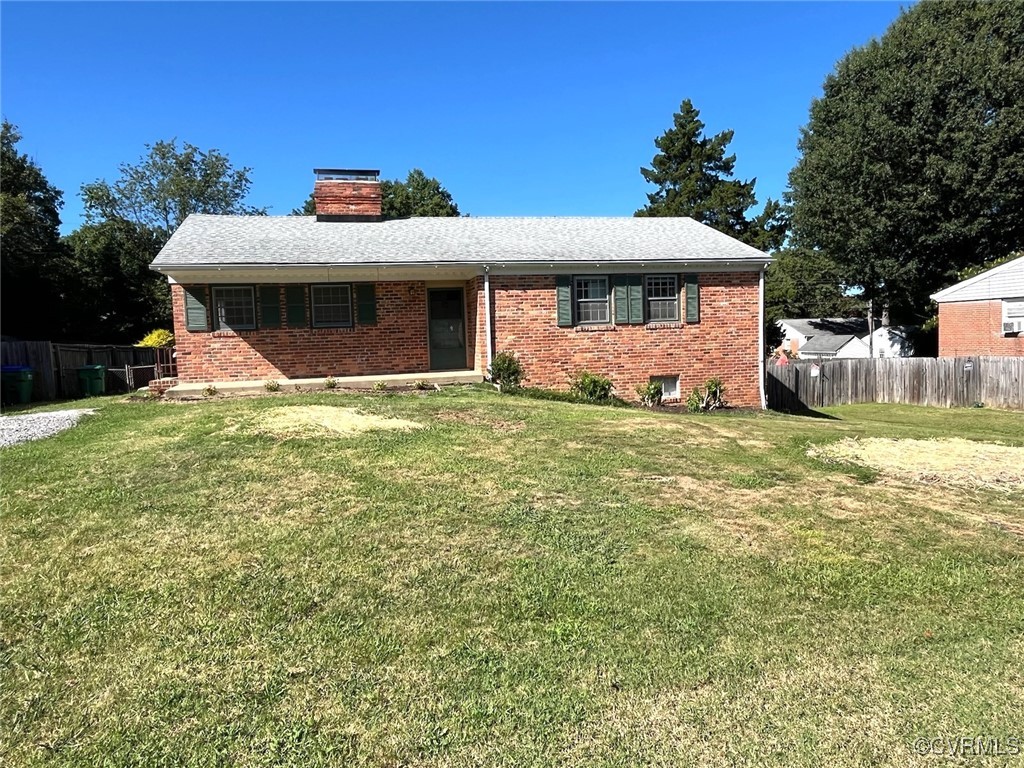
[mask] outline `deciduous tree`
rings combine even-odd
[[[62,294],[68,268],[68,253],[59,236],[60,209],[63,205],[63,193],[48,181],[37,163],[16,148],[21,136],[16,126],[4,120],[0,129],[0,267],[0,331],[5,335],[27,339],[49,339],[61,336],[64,324]]]
[[[148,152],[134,164],[122,163],[119,167],[120,176],[112,183],[102,180],[83,185],[81,191],[88,221],[122,221],[164,232],[168,238],[190,213],[224,214],[266,214],[266,208],[253,207],[245,202],[251,186],[251,168],[234,168],[227,156],[215,149],[202,151],[187,142],[179,149],[176,139],[146,145]]]
[[[894,314],[916,319],[928,315],[928,294],[952,282],[959,271],[1006,255],[1024,242],[1024,44],[1024,5],[1010,2],[946,3],[925,1],[905,10],[881,38],[848,53],[825,80],[823,95],[812,103],[809,121],[798,143],[802,156],[790,175],[795,243],[829,257],[847,283],[863,287],[865,297],[891,306]]]
[[[431,217],[453,217],[461,215],[449,191],[435,178],[426,176],[422,170],[414,169],[409,172],[405,181],[398,179],[381,181],[382,206],[382,214],[388,218]],[[301,208],[292,209],[292,215],[312,216],[317,212],[312,192]]]

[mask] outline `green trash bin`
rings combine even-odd
[[[105,389],[106,367],[103,365],[89,365],[78,368],[78,376],[83,396],[91,396],[104,395]]]
[[[0,391],[2,391],[2,399],[5,404],[26,404],[31,402],[33,387],[33,371],[30,367],[22,366],[3,366],[0,370]]]

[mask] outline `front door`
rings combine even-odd
[[[465,369],[467,365],[464,322],[465,316],[465,302],[463,288],[433,288],[428,290],[428,330],[430,365],[431,370],[444,370]]]

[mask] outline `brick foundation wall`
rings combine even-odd
[[[1002,335],[1002,303],[998,299],[993,301],[947,302],[939,303],[939,357],[980,355],[1001,356],[1024,356],[1024,336],[1008,337]]]
[[[611,378],[620,397],[636,400],[635,386],[648,381],[651,376],[679,376],[681,396],[713,376],[723,378],[729,403],[740,406],[760,407],[758,327],[758,272],[744,273],[709,273],[700,275],[700,322],[647,325],[608,325],[595,329],[556,327],[556,285],[554,276],[492,276],[490,281],[495,322],[495,352],[516,352],[525,367],[526,385],[564,389],[571,374],[583,368]]]
[[[185,329],[183,289],[180,285],[171,285],[178,373],[181,382],[194,383],[219,381],[410,373],[429,371],[427,333],[426,284],[422,282],[384,282],[376,284],[377,325],[356,325],[351,328],[312,328],[307,324],[299,328],[261,329],[246,331],[222,331],[190,332]],[[309,294],[306,290],[306,318],[310,317]],[[281,302],[282,318],[285,312],[283,289]]]

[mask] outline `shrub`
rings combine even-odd
[[[337,387],[338,383],[336,379],[332,376],[328,376],[324,381],[324,387],[327,389],[333,389]]]
[[[607,401],[612,397],[613,385],[609,378],[583,370],[570,377],[570,391],[584,401],[598,403]]]
[[[695,387],[687,399],[687,408],[689,412],[706,412],[725,407],[727,403],[724,396],[725,388],[720,378],[715,377],[707,380],[702,387]]]
[[[382,380],[374,383],[373,388],[374,391],[381,392],[388,390],[388,383]],[[426,382],[417,382],[416,385],[418,389],[424,389],[428,387],[419,385],[424,384]]]
[[[512,352],[499,352],[493,359],[489,369],[491,382],[498,386],[502,390],[515,390],[520,387],[524,372],[522,364]]]
[[[661,405],[663,397],[663,388],[661,383],[657,382],[648,382],[643,384],[637,385],[636,390],[638,396],[641,404],[646,407],[653,407]]]
[[[156,329],[147,334],[142,340],[138,342],[135,346],[139,347],[154,348],[166,348],[174,346],[174,335],[169,331],[162,329]]]
[[[271,392],[276,392],[280,390],[280,383],[276,380],[267,380],[264,384],[266,391]]]
[[[522,387],[513,392],[514,395],[531,399],[569,403],[583,403],[617,407],[632,407],[631,404],[618,397],[612,396],[605,400],[596,402],[586,400],[574,392],[569,391],[530,387]]]
[[[209,384],[203,389],[202,393],[204,397],[212,397],[217,395],[218,391],[217,387],[213,384]]]

